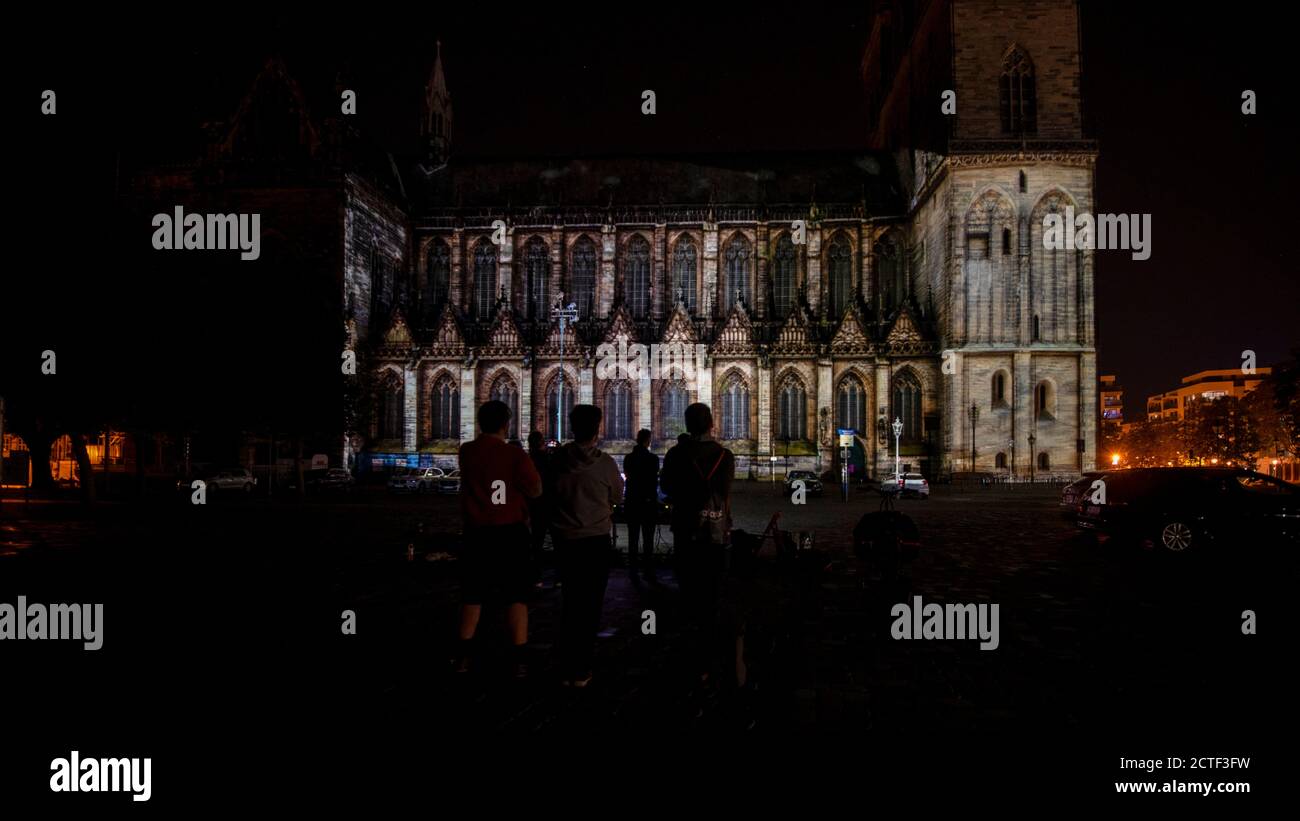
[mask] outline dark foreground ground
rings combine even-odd
[[[920,527],[924,546],[908,577],[888,584],[854,558],[849,531],[878,498],[860,491],[846,504],[830,494],[796,507],[764,483],[746,483],[736,497],[737,526],[759,533],[777,510],[784,529],[812,531],[816,549],[791,564],[765,558],[750,580],[733,580],[731,591],[746,613],[750,687],[700,690],[678,665],[682,642],[667,528],[661,530],[659,586],[633,586],[621,567],[610,575],[593,685],[583,692],[560,687],[550,661],[561,591],[550,568],[532,603],[529,679],[506,678],[499,657],[500,618],[488,615],[476,672],[454,677],[447,668],[456,608],[456,498],[390,497],[378,488],[327,501],[218,500],[209,506],[104,504],[90,514],[71,504],[5,501],[0,513],[0,601],[105,602],[104,648],[96,652],[41,641],[0,645],[0,698],[30,747],[7,745],[18,760],[6,772],[25,785],[46,782],[51,757],[111,741],[149,756],[166,772],[168,756],[229,744],[290,769],[301,759],[277,757],[284,746],[317,751],[324,762],[307,776],[330,781],[352,761],[444,755],[502,732],[570,739],[595,736],[649,745],[695,732],[766,739],[837,737],[853,756],[917,745],[940,753],[936,773],[959,771],[1088,794],[1113,791],[1121,757],[1252,756],[1254,773],[1212,773],[1214,780],[1245,780],[1294,761],[1283,742],[1295,700],[1277,632],[1293,581],[1291,557],[1268,557],[1258,563],[1193,564],[1131,546],[1089,543],[1058,515],[1055,488],[935,489],[934,498],[899,503]],[[925,603],[997,603],[1000,611],[999,648],[983,652],[976,641],[894,641],[889,608],[920,594]],[[1242,610],[1257,613],[1260,635],[1242,635]],[[356,611],[357,635],[341,635],[341,612]],[[646,610],[655,611],[656,635],[641,632]]]

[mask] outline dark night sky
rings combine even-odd
[[[449,15],[441,5],[424,20],[405,12],[378,22],[231,21],[216,15],[195,26],[164,16],[146,29],[107,19],[42,43],[40,51],[16,56],[11,88],[35,99],[39,89],[59,83],[61,116],[83,102],[95,108],[94,124],[79,123],[79,167],[50,179],[92,186],[112,179],[111,149],[116,142],[144,151],[173,142],[188,122],[237,99],[266,52],[279,51],[302,81],[330,91],[337,66],[347,63],[365,127],[403,138],[413,137],[421,88],[439,38],[455,105],[457,153],[464,155],[574,155],[841,149],[861,146],[869,123],[857,68],[870,21],[866,2],[835,10],[782,6],[664,9],[629,20],[607,7],[583,12],[513,11],[485,6]],[[1137,263],[1125,252],[1098,252],[1097,316],[1101,372],[1120,376],[1130,417],[1142,412],[1145,397],[1197,369],[1237,366],[1243,349],[1255,349],[1261,364],[1273,363],[1300,342],[1293,322],[1300,297],[1294,270],[1284,270],[1282,239],[1293,234],[1282,186],[1295,179],[1285,99],[1285,26],[1267,11],[1202,14],[1182,5],[1086,2],[1084,8],[1084,76],[1087,116],[1102,147],[1096,179],[1099,211],[1153,213],[1153,257]],[[1240,92],[1247,87],[1259,93],[1259,115],[1240,115]],[[640,92],[657,91],[658,115],[640,115]],[[52,122],[37,123],[30,137],[35,144],[48,139]],[[85,38],[100,30],[123,30],[87,46]]]

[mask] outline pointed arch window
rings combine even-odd
[[[436,239],[430,244],[427,255],[427,264],[430,312],[434,318],[439,314],[449,299],[451,267],[450,262],[450,249],[447,243],[440,239]]]
[[[1027,53],[1019,47],[1013,47],[1004,59],[1000,78],[999,95],[1002,132],[1011,135],[1036,135],[1036,94],[1034,66]]]
[[[902,300],[902,265],[898,246],[891,240],[885,240],[879,244],[877,254],[876,279],[881,309],[886,317]]]
[[[1038,457],[1038,468],[1042,470],[1050,470],[1050,458],[1048,452],[1041,452]]]
[[[431,396],[432,424],[431,438],[440,440],[449,439],[460,439],[460,397],[458,385],[451,376],[445,374],[435,383]]]
[[[673,256],[673,281],[674,292],[672,296],[674,303],[680,299],[684,303],[689,314],[694,315],[697,310],[697,267],[698,255],[694,240],[689,236],[683,236],[677,243]]]
[[[525,279],[527,290],[527,317],[531,320],[545,319],[549,317],[549,299],[548,286],[550,262],[550,253],[547,244],[539,238],[535,237],[528,241],[524,255]]]
[[[660,429],[665,439],[674,440],[681,434],[685,432],[684,412],[688,404],[688,392],[683,382],[675,381],[666,385],[661,398],[661,420]]]
[[[1034,411],[1036,419],[1045,420],[1050,420],[1054,419],[1053,407],[1054,399],[1050,383],[1041,381],[1035,388],[1034,399]]]
[[[914,444],[920,441],[922,433],[921,422],[921,389],[918,378],[908,369],[895,376],[892,383],[893,417],[900,420],[903,425],[901,443]]]
[[[842,316],[851,301],[852,285],[852,251],[849,241],[841,234],[837,234],[831,243],[828,252],[828,265],[830,296],[829,308],[832,318],[837,319]]]
[[[631,406],[633,393],[627,379],[610,382],[606,389],[604,414],[605,440],[632,440],[632,411]]]
[[[991,392],[992,406],[1006,406],[1006,374],[1002,371],[997,371],[992,375]]]
[[[521,422],[519,411],[519,391],[513,379],[506,375],[502,375],[495,379],[489,390],[489,399],[503,402],[511,410],[511,418],[508,430],[508,438],[519,438],[519,431]]]
[[[724,285],[723,304],[724,312],[729,312],[738,301],[743,301],[746,305],[750,304],[751,261],[752,251],[749,240],[744,236],[738,234],[728,243],[724,258],[726,276]]]
[[[783,441],[801,441],[807,439],[807,420],[806,393],[801,382],[792,377],[783,382],[778,394],[779,418],[778,440]]]
[[[400,440],[404,438],[405,403],[404,398],[404,387],[402,379],[389,370],[382,379],[380,389],[379,439]]]
[[[650,300],[650,244],[638,234],[629,240],[626,248],[624,262],[624,277],[625,299],[632,317],[636,319],[643,319],[647,317]]]
[[[866,432],[865,419],[865,391],[861,382],[854,376],[847,376],[840,382],[837,394],[837,428],[857,430],[861,435]]]
[[[569,415],[575,403],[575,385],[566,375],[552,380],[547,392],[547,409],[546,430],[548,439],[562,440],[563,436],[572,438],[569,429]]]
[[[497,256],[495,248],[487,239],[481,239],[475,249],[474,256],[474,308],[476,317],[481,320],[491,318],[497,295]]]
[[[797,255],[790,234],[783,234],[778,241],[774,261],[773,285],[775,308],[777,317],[784,318],[788,315],[794,303],[797,262]]]
[[[597,257],[595,243],[588,237],[584,235],[575,242],[571,254],[570,279],[570,292],[565,300],[575,304],[580,318],[588,318],[593,315],[595,308],[596,261]]]
[[[749,390],[742,378],[737,374],[733,374],[724,385],[722,393],[722,438],[729,440],[748,439],[750,435],[749,416]]]

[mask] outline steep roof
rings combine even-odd
[[[454,159],[444,168],[429,173],[416,171],[417,213],[451,208],[612,207],[632,205],[787,204],[807,206],[814,202],[860,205],[867,216],[892,216],[905,212],[894,160],[887,153],[817,153],[660,156],[656,157],[537,158],[520,160]]]

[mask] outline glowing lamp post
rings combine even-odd
[[[1111,463],[1113,467],[1118,467],[1120,462],[1120,454],[1114,453],[1111,458]]]
[[[971,472],[975,473],[976,457],[976,444],[975,440],[976,432],[976,425],[979,414],[979,410],[976,404],[972,403],[969,409],[968,413],[971,424]]]
[[[559,377],[556,412],[557,422],[556,430],[557,434],[556,438],[558,442],[563,442],[562,421],[564,404],[563,400],[564,378],[564,343],[566,324],[577,320],[577,311],[576,304],[571,302],[565,307],[563,303],[563,292],[559,292],[559,298],[551,312],[553,318],[558,319],[559,325]]]
[[[903,426],[900,418],[896,417],[891,427],[895,437],[895,475],[902,484],[900,463],[901,459],[900,446],[900,439]]]

